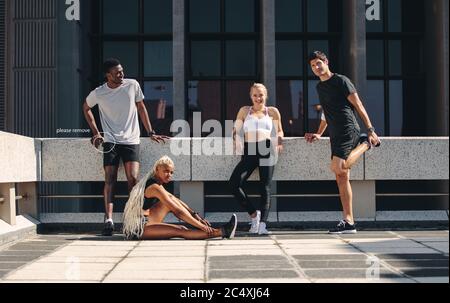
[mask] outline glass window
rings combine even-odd
[[[117,58],[121,63],[124,69],[125,77],[132,77],[134,78],[138,76],[138,42],[104,42],[103,49],[103,59],[112,58]]]
[[[107,0],[103,2],[103,32],[106,34],[122,34],[137,33],[139,30],[138,24],[139,20],[139,9],[138,11],[139,4],[139,0],[130,0],[126,1],[118,0]]]
[[[319,50],[323,52],[329,56],[329,43],[328,41],[320,40],[310,40],[312,41],[308,41],[308,54],[309,54],[314,51]],[[313,72],[312,71],[308,62],[305,63],[308,65],[308,75],[310,76],[314,76]],[[333,69],[333,62],[330,62],[330,68]]]
[[[401,4],[402,0],[389,0],[387,1],[388,9],[388,28],[389,32],[401,32],[402,30],[402,11]]]
[[[403,134],[403,80],[390,80],[389,83],[389,112],[390,136],[402,136]]]
[[[367,12],[366,10],[366,15],[368,12],[371,19],[369,21],[366,16],[366,31],[369,32],[383,32],[384,23],[383,8],[384,2],[381,0],[379,2],[379,7],[376,6],[377,2],[373,0],[370,6],[366,6]]]
[[[198,77],[211,76],[221,76],[221,46],[220,41],[191,41],[191,72],[192,76]]]
[[[226,98],[225,102],[226,106],[226,119],[235,120],[239,110],[243,106],[249,105],[248,106],[252,105],[250,98],[250,87],[253,85],[254,81],[243,81],[226,81]],[[270,92],[267,93],[270,95]]]
[[[188,81],[188,95],[189,115],[191,130],[193,126],[192,120],[194,112],[201,112],[201,126],[203,122],[212,119],[221,121],[222,104],[221,99],[221,85],[220,81]]]
[[[144,0],[144,33],[168,33],[172,34],[172,1],[162,0]]]
[[[389,48],[389,75],[392,76],[401,76],[402,74],[402,52],[401,41],[396,40],[394,41],[390,41],[388,42]]]
[[[322,109],[320,105],[320,100],[317,91],[316,87],[319,82],[319,80],[311,80],[309,81],[308,82],[308,131],[314,132],[317,131],[318,127],[319,126],[321,117]]]
[[[225,0],[225,28],[226,32],[255,32],[255,0]]]
[[[307,32],[328,32],[328,0],[307,0]]]
[[[158,134],[170,135],[170,126],[173,120],[173,83],[170,81],[147,81],[144,85],[145,104],[153,127]]]
[[[277,91],[277,107],[279,110],[282,117],[282,123],[284,132],[286,137],[303,136],[304,134],[304,117],[303,108],[304,104],[303,81],[297,80],[278,80],[276,89]]]
[[[296,40],[276,40],[276,76],[301,76],[303,73],[303,60],[304,62],[303,54],[302,41]]]
[[[366,53],[367,59],[366,57],[367,63],[367,74],[370,76],[384,76],[384,61],[383,40],[367,40]]]
[[[190,32],[196,33],[199,32],[220,32],[220,22],[221,18],[220,13],[220,0],[189,0],[189,16]]]
[[[384,136],[385,134],[384,123],[385,119],[384,115],[385,111],[384,84],[383,80],[368,80],[367,83],[367,96],[365,100],[363,100],[365,108],[373,125],[376,129],[378,135]],[[366,129],[361,125],[363,131]]]
[[[256,67],[255,63],[256,59],[256,50],[254,41],[230,40],[226,42],[226,76],[254,76],[256,73]]]
[[[172,41],[152,41],[150,42],[145,42],[144,49],[144,70],[145,76],[150,77],[160,76],[161,77],[168,77],[172,76]]]
[[[275,19],[276,25],[276,32],[302,32],[303,28],[303,21],[302,0],[275,0],[275,9],[276,15]]]

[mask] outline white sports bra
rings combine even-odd
[[[270,136],[270,134],[272,131],[273,126],[273,122],[268,113],[268,107],[266,107],[265,114],[262,118],[257,118],[259,117],[252,116],[252,107],[250,106],[247,116],[244,122],[243,127],[245,133],[250,133],[248,132],[255,133],[261,132],[265,133]]]

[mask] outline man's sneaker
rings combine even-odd
[[[106,223],[105,221],[103,232],[102,230],[102,235],[105,236],[112,236],[114,229],[114,225],[112,221],[107,221]]]
[[[230,239],[234,238],[237,226],[237,218],[236,214],[233,214],[229,222],[225,224],[222,228],[222,238],[226,238]]]
[[[261,213],[258,209],[256,212],[256,216],[255,218],[251,218],[251,226],[248,233],[257,234],[259,230],[260,221],[261,217]]]
[[[353,234],[357,233],[355,226],[356,226],[356,223],[353,224],[353,225],[344,220],[341,220],[337,225],[335,228],[329,230],[329,234]]]
[[[269,235],[270,233],[266,228],[266,223],[264,222],[260,222],[258,232],[259,235]]]
[[[371,143],[369,139],[367,134],[366,133],[362,133],[360,134],[359,143],[361,144],[366,143],[369,147],[369,151],[373,146]],[[376,144],[378,145],[373,145],[376,147],[378,147],[382,144],[380,143]]]

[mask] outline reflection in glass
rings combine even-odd
[[[172,1],[162,0],[144,0],[144,33],[167,33],[172,34]]]
[[[303,21],[302,0],[275,0],[275,11],[276,15],[275,19],[276,25],[276,32],[302,32],[303,28],[302,23]]]
[[[389,32],[401,32],[402,30],[402,11],[401,4],[402,0],[389,0],[387,1],[388,9],[388,28]]]
[[[384,89],[384,82],[381,80],[368,80],[367,83],[367,95],[366,100],[362,100],[365,108],[373,125],[376,129],[378,135],[384,136],[385,134],[384,123],[385,119],[384,115],[385,111]],[[361,124],[361,131],[365,131],[365,127]]]
[[[226,32],[255,32],[255,0],[225,0],[225,28]]]
[[[401,41],[395,40],[393,41],[389,41],[389,73],[390,76],[401,76],[402,74],[402,48]]]
[[[303,56],[302,41],[290,40],[276,40],[276,76],[302,76],[303,72]]]
[[[125,73],[125,77],[134,77],[134,78],[138,76],[138,42],[104,42],[103,47],[103,59],[114,58],[118,59],[121,63]]]
[[[147,81],[144,85],[145,104],[153,127],[155,131],[159,134],[170,135],[170,126],[173,120],[173,85],[172,81]]]
[[[226,119],[235,120],[239,110],[243,106],[250,106],[252,105],[250,97],[250,87],[253,85],[254,81],[249,81],[243,80],[245,81],[226,81],[226,98],[225,102],[226,106]],[[270,90],[268,93],[270,99]]]
[[[204,32],[202,33],[211,32],[220,32],[220,0],[189,0],[189,16],[190,32],[195,33]]]
[[[220,57],[220,41],[191,41],[191,70],[192,76],[198,76],[202,77],[207,76],[221,76]]]
[[[384,72],[384,61],[383,40],[367,40],[367,49],[366,53],[367,59],[366,57],[367,63],[367,74],[370,76],[383,76]]]
[[[390,136],[403,136],[403,81],[399,80],[390,80],[389,83],[389,113],[390,117],[389,123],[390,121]]]
[[[221,89],[220,81],[188,81],[188,97],[189,115],[188,113],[190,128],[191,126],[191,133],[193,129],[192,117],[194,112],[201,112],[202,119],[201,124],[205,121],[212,119],[216,120],[221,121]]]
[[[151,77],[153,76],[168,77],[172,76],[172,41],[151,41],[145,42],[144,49],[144,70],[145,76]]]
[[[303,85],[303,81],[297,80],[278,80],[276,89],[277,91],[277,107],[279,110],[282,117],[282,123],[284,132],[286,137],[296,137],[304,135],[304,119],[303,106],[304,102]]]
[[[315,132],[316,132],[320,123],[322,109],[320,105],[320,100],[317,91],[316,87],[319,82],[319,80],[311,80],[309,81],[308,82],[308,131]]]
[[[226,42],[226,76],[254,76],[256,72],[255,65],[256,58],[255,43],[254,41],[230,40]]]
[[[139,29],[138,26],[139,17],[138,6],[138,0],[130,0],[126,1],[118,0],[108,0],[103,2],[103,32],[106,34],[122,34],[137,33]]]
[[[328,0],[307,0],[307,32],[328,32]]]

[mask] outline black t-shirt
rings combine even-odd
[[[347,134],[350,132],[360,131],[360,129],[354,112],[355,110],[352,104],[348,101],[347,97],[351,94],[356,93],[356,89],[351,80],[344,76],[335,73],[331,78],[326,81],[322,81],[317,84],[317,90],[319,97],[321,106],[322,106],[328,126],[329,133],[331,138],[339,137]]]
[[[157,198],[148,198],[144,196],[144,204],[143,209],[147,209],[151,207],[159,201]],[[154,184],[158,184],[158,182],[152,177],[148,179],[146,183],[145,188],[146,189],[150,186]]]

